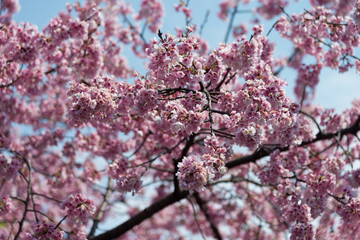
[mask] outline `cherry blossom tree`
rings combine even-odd
[[[132,6],[131,1],[115,0],[85,0],[75,4],[69,4],[41,30],[29,23],[17,23],[12,17],[19,9],[18,0],[1,0],[0,37],[0,239],[210,239],[360,239],[360,99],[355,100],[343,112],[313,104],[320,78],[320,73],[327,68],[339,72],[360,72],[360,59],[356,56],[360,42],[360,0],[310,0],[309,7],[295,14],[287,11],[294,2],[289,0],[224,0],[217,2],[217,13],[207,12],[202,22],[194,23],[192,17],[197,8],[191,8],[191,1],[178,1],[172,8],[185,19],[184,25],[164,30],[165,0],[142,0],[140,6]],[[202,35],[209,18],[218,18],[226,29],[224,41],[210,49],[208,42]],[[276,55],[276,33],[293,49],[286,56]],[[294,81],[294,95],[285,92],[286,84]],[[240,21],[236,16],[250,13],[249,22]],[[128,62],[134,59],[144,68],[134,69]],[[297,73],[295,77],[282,74],[287,68]]]

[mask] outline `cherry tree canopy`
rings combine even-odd
[[[19,9],[18,0],[1,0],[0,37],[0,239],[54,240],[65,239],[289,239],[360,239],[360,99],[355,100],[341,112],[313,104],[317,88],[322,70],[329,68],[339,73],[360,71],[360,60],[357,55],[360,42],[360,0],[310,0],[309,7],[295,14],[287,11],[294,2],[289,0],[224,0],[217,2],[217,13],[206,13],[203,22],[193,23],[191,1],[178,1],[172,8],[185,19],[184,25],[166,29],[162,27],[166,6],[159,0],[141,0],[141,6],[131,6],[131,1],[115,0],[87,0],[68,5],[41,30],[35,25],[13,21],[13,16]],[[201,33],[206,30],[208,18],[219,18],[226,30],[225,40],[212,48]],[[286,57],[277,55],[275,34],[286,40],[291,49]],[[247,23],[234,18],[244,12],[251,15]],[[295,94],[289,95],[284,88],[293,80]],[[296,72],[295,77],[281,74],[287,69]],[[130,60],[145,65],[135,70]],[[270,23],[265,33],[263,22]]]

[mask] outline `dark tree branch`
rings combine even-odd
[[[12,81],[9,83],[0,85],[0,88],[6,88],[12,86],[18,79],[17,77],[17,79]]]
[[[349,134],[354,135],[360,130],[360,116],[358,116],[358,118],[355,122],[354,124],[347,128],[342,129],[337,132],[333,133],[325,133],[319,132],[314,139],[304,142],[297,146],[303,147],[301,146],[306,146],[313,143],[324,140],[329,140],[337,136],[340,136],[340,139],[344,136]],[[231,168],[242,165],[247,163],[254,162],[259,159],[270,155],[273,151],[278,150],[282,152],[289,150],[289,146],[285,146],[287,147],[283,147],[272,149],[274,150],[270,150],[263,148],[261,148],[255,151],[253,154],[242,157],[226,163],[226,167],[230,169]]]
[[[65,219],[66,219],[68,215],[65,215],[57,224],[54,229],[57,229]]]
[[[236,75],[236,73],[234,73],[234,74],[230,76],[230,77],[225,83],[226,86]]]
[[[307,113],[301,110],[300,109],[299,113],[304,115],[311,119],[313,121],[317,128],[320,134],[322,131],[319,124],[317,122],[314,118],[314,117]]]
[[[181,191],[178,193],[172,193],[155,203],[146,208],[142,211],[122,224],[112,229],[93,238],[89,238],[92,240],[103,240],[108,239],[108,240],[117,238],[145,220],[151,217],[156,213],[173,204],[185,198],[189,195],[189,191]]]
[[[230,116],[231,114],[227,112],[222,111],[214,109],[212,109],[213,114],[214,113],[217,113],[222,115],[226,115]]]
[[[33,207],[35,218],[37,223],[38,221],[39,223],[39,220],[36,209],[36,205],[34,199],[34,197],[31,193],[31,200]]]
[[[209,223],[212,230],[216,238],[216,239],[221,240],[223,239],[217,227],[212,221],[210,216],[207,211],[206,203],[201,199],[200,195],[196,192],[194,194],[195,199],[201,210],[204,214],[206,218]]]
[[[14,238],[14,240],[18,239],[22,230],[23,225],[25,221],[28,210],[29,211],[28,207],[31,195],[31,164],[24,156],[19,153],[15,151],[9,150],[12,154],[16,155],[16,156],[24,161],[28,168],[29,172],[29,176],[27,180],[25,179],[28,185],[27,190],[27,196],[25,201],[24,202],[25,207],[24,211],[23,216],[19,223],[19,228],[17,233]],[[21,173],[20,170],[19,172]]]
[[[221,87],[226,80],[227,77],[230,72],[231,68],[227,68],[223,78],[221,82],[213,89],[215,91],[219,91]],[[208,90],[211,91],[212,91],[212,90]]]
[[[179,88],[170,88],[162,89],[158,90],[158,93],[162,95],[167,96],[171,95],[177,92],[190,93],[188,92],[196,93],[196,91],[192,89],[190,89],[178,87]]]
[[[154,203],[139,213],[122,224],[108,231],[90,239],[93,240],[109,240],[117,238],[145,220],[151,217],[156,213],[173,204],[185,198],[189,195],[189,191],[182,190],[182,191],[175,192],[170,194],[157,202]],[[289,146],[284,147],[280,147],[270,150],[264,147],[257,150],[252,154],[234,160],[227,163],[226,166],[229,169],[245,164],[256,161],[264,157],[268,156],[277,149],[283,152],[289,150]],[[338,136],[342,137],[349,134],[354,135],[360,130],[360,115],[353,125],[347,128],[342,129],[335,133],[318,133],[314,139],[302,143],[297,146],[305,146],[319,141],[332,139],[334,137]],[[192,147],[190,145],[188,148]]]
[[[231,138],[234,138],[235,136],[235,135],[225,132],[224,132],[220,130],[214,129],[214,132],[221,134],[222,134]]]
[[[57,71],[56,68],[52,68],[47,71],[44,73],[47,75]]]

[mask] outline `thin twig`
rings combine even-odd
[[[200,26],[199,34],[201,37],[202,33],[203,29],[204,29],[205,25],[207,22],[210,12],[210,10],[207,10],[207,11],[205,15],[204,19],[201,25]]]
[[[192,207],[195,221],[199,230],[200,234],[204,240],[206,240],[206,237],[205,237],[200,225],[198,221],[198,219],[195,207],[193,203],[189,197],[187,197],[187,199],[190,203]]]
[[[268,32],[266,36],[268,37],[271,32],[279,21],[278,19],[272,26]]]
[[[126,23],[128,23],[128,24],[132,30],[134,30],[136,34],[138,34],[140,37],[144,42],[145,44],[146,42],[146,40],[144,36],[136,30],[136,29],[130,21],[125,14],[122,14],[123,17]]]
[[[283,7],[279,6],[279,7],[284,14],[286,15],[290,22],[294,22],[293,21],[291,17],[285,10]]]
[[[304,87],[301,100],[300,103],[300,109],[302,109],[303,103],[305,99],[306,95],[306,89],[307,85],[304,85]]]
[[[315,124],[319,132],[321,133],[322,131],[319,124],[317,122],[314,118],[314,117],[307,113],[301,110],[298,112],[306,116],[312,120]]]
[[[226,86],[236,75],[236,73],[234,73],[234,74],[230,76],[230,77],[225,83]]]
[[[88,233],[88,238],[89,238],[93,237],[98,226],[98,225],[102,218],[105,212],[106,208],[108,204],[108,201],[112,193],[111,184],[112,179],[110,177],[108,180],[107,188],[106,192],[103,197],[103,200],[99,208],[99,210],[96,217],[93,221],[93,225],[92,226],[89,235]]]
[[[144,35],[147,25],[147,23],[145,22],[142,28],[142,30],[140,34],[141,36],[145,36]],[[143,40],[144,40],[144,39],[143,38]]]
[[[31,199],[33,206],[34,213],[36,222],[39,222],[39,219],[37,215],[36,206],[34,199],[34,197],[31,193]]]
[[[214,132],[218,133],[223,134],[232,138],[236,136],[235,135],[221,131],[221,130],[214,129]]]
[[[236,14],[238,10],[237,11],[238,4],[236,4],[236,5],[233,9],[233,11],[231,15],[228,27],[226,33],[225,37],[224,42],[227,43],[232,27],[235,17]]]
[[[292,54],[287,60],[287,65],[290,64],[293,59],[296,55],[296,54],[300,52],[300,48],[295,48],[294,52]],[[278,76],[284,68],[284,66],[282,66],[272,74],[276,75],[274,76]]]
[[[201,89],[201,91],[205,93],[208,103],[208,113],[210,124],[210,130],[212,136],[213,134],[213,124],[212,111],[212,107],[211,98],[209,93],[205,87],[204,86],[202,82],[199,82]]]
[[[67,215],[65,215],[58,223],[55,227],[54,229],[57,229],[60,225],[67,217]]]
[[[30,200],[31,190],[31,164],[24,156],[17,152],[12,150],[8,150],[12,153],[24,161],[28,168],[29,172],[29,176],[26,182],[27,182],[28,187],[27,188],[27,195],[26,199],[24,203],[25,207],[24,212],[22,218],[19,223],[19,226],[18,231],[14,238],[14,240],[18,239],[22,230],[23,225],[28,211],[28,205]]]
[[[20,78],[16,78],[16,79],[12,81],[9,83],[0,85],[0,88],[6,88],[11,86]]]
[[[173,147],[159,154],[153,158],[143,163],[129,167],[131,168],[135,168],[141,166],[143,166],[149,163],[151,163],[160,157],[165,154],[170,153],[176,148],[183,142],[186,141],[186,138],[184,138]]]
[[[213,222],[210,215],[208,214],[207,209],[206,203],[202,200],[199,194],[200,193],[195,192],[194,195],[195,199],[201,210],[204,214],[206,218],[209,223],[212,230],[217,240],[222,240],[222,237],[217,227]]]
[[[139,146],[134,152],[134,153],[129,156],[128,158],[130,158],[138,153],[138,152],[144,145],[147,139],[152,133],[153,132],[149,130],[145,137],[144,138],[142,142]]]
[[[56,202],[59,203],[60,203],[62,202],[56,199],[40,193],[31,192],[33,193],[30,194],[43,197]]]
[[[231,68],[227,68],[224,76],[221,82],[213,89],[209,90],[210,91],[219,91],[222,85],[226,80],[227,77],[230,72]]]
[[[14,229],[14,227],[17,222],[18,221],[14,221],[11,226],[11,227],[8,238],[7,240],[10,240],[10,238]]]

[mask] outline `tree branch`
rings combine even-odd
[[[8,150],[19,158],[23,160],[27,166],[29,170],[29,176],[27,180],[25,179],[28,185],[27,188],[27,196],[25,201],[24,202],[25,207],[23,215],[21,220],[19,223],[19,228],[17,233],[14,238],[14,240],[18,239],[22,230],[23,225],[25,221],[28,210],[29,210],[28,207],[30,199],[31,191],[31,164],[24,156],[17,152],[12,150]],[[19,171],[21,174],[20,170]]]
[[[195,199],[201,210],[204,214],[206,218],[209,223],[212,230],[216,238],[216,239],[221,240],[223,239],[217,227],[212,221],[210,216],[207,211],[206,203],[201,199],[200,195],[196,192],[194,194]]]
[[[139,213],[122,224],[112,229],[93,238],[89,238],[92,240],[108,240],[116,238],[127,232],[135,226],[141,223],[145,220],[151,217],[156,213],[173,204],[185,198],[189,195],[189,191],[181,191],[172,193],[157,202],[154,203]],[[229,169],[242,165],[247,163],[254,162],[266,156],[268,156],[277,149],[283,152],[289,150],[289,146],[281,147],[270,150],[264,147],[257,150],[252,154],[234,160],[227,163],[226,166]],[[360,115],[353,125],[347,128],[342,129],[335,133],[318,133],[314,139],[302,143],[297,146],[305,146],[319,141],[332,139],[333,137],[338,136],[342,137],[349,134],[355,135],[360,129]]]
[[[226,33],[225,37],[224,42],[227,43],[232,27],[234,20],[236,14],[238,10],[237,7],[238,9],[238,4],[236,4],[236,5],[233,9],[233,11],[231,15],[228,27]]]
[[[204,19],[201,25],[200,26],[199,34],[201,37],[202,33],[202,32],[204,28],[206,23],[207,23],[208,17],[210,13],[210,12],[208,9],[205,15]]]
[[[89,235],[88,233],[88,238],[90,238],[94,235],[98,225],[102,218],[105,212],[106,208],[108,204],[108,201],[112,193],[111,184],[112,179],[110,177],[108,180],[107,190],[105,194],[104,193],[104,198],[99,208],[99,210],[96,217],[93,221],[93,225],[92,226]]]
[[[270,155],[273,151],[278,150],[282,152],[289,150],[289,146],[285,146],[287,147],[283,147],[272,149],[274,150],[270,150],[263,148],[261,148],[255,151],[253,154],[242,157],[226,163],[226,167],[230,169],[231,168],[242,165],[247,163],[254,162],[259,159]],[[315,142],[332,139],[333,137],[340,136],[340,139],[345,135],[351,134],[354,135],[360,130],[360,117],[359,115],[357,120],[356,120],[354,124],[347,128],[342,129],[337,132],[333,133],[325,133],[319,132],[314,139],[304,142],[297,146],[306,146]]]
[[[113,239],[117,238],[145,220],[151,217],[156,213],[173,204],[185,198],[189,195],[189,191],[180,191],[178,194],[172,193],[155,203],[146,208],[142,211],[122,224],[112,229],[93,238],[89,238],[92,240],[98,240]]]

